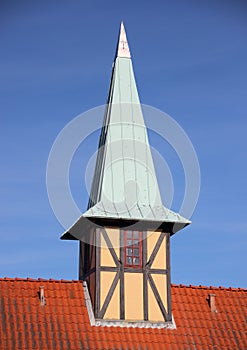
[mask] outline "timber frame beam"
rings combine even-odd
[[[93,273],[96,273],[95,313],[95,317],[98,319],[103,319],[118,283],[119,281],[120,319],[125,321],[125,308],[124,277],[124,273],[139,273],[143,274],[143,313],[144,321],[149,321],[148,308],[148,285],[149,285],[157,301],[160,310],[166,323],[172,320],[171,311],[170,268],[170,260],[169,256],[170,252],[170,232],[161,232],[159,237],[150,256],[149,261],[147,258],[147,231],[143,231],[142,265],[142,267],[138,268],[124,267],[124,249],[123,230],[120,229],[120,240],[119,259],[105,228],[100,228],[95,231],[96,253],[96,263],[95,268],[90,269],[85,276],[86,277]],[[111,285],[110,286],[104,301],[100,301],[100,291],[101,287],[100,282],[100,276],[101,272],[115,272],[115,276]],[[100,234],[103,237],[116,266],[100,266],[100,260],[101,250],[100,245]],[[167,310],[163,303],[153,277],[155,275],[166,275],[167,281],[167,289],[166,293],[167,297]],[[166,237],[166,269],[152,268],[152,265],[164,239]]]

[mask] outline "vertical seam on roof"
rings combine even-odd
[[[105,163],[108,145],[109,129],[110,120],[112,104],[113,97],[113,93],[115,86],[116,66],[116,62],[114,62],[114,66],[112,76],[111,88],[110,93],[107,109],[107,113],[104,127],[105,131],[105,138],[104,147],[102,150],[103,154],[102,155],[103,158],[102,163],[102,168],[99,169],[100,176],[99,189],[100,190],[99,195],[97,199],[97,203],[100,199],[101,200],[102,191],[103,177],[105,167]],[[96,191],[98,190],[97,188]]]
[[[150,154],[151,158],[151,162],[153,162],[151,150],[148,137],[147,131],[146,127],[144,131],[145,133],[146,145],[145,149],[146,161],[147,163],[148,155],[148,150],[147,148],[149,147]],[[147,186],[148,194],[147,192],[148,198],[148,202],[150,205],[150,181],[149,177],[150,175],[148,171],[147,174]],[[144,124],[145,126],[145,121]],[[154,175],[156,176],[155,173]],[[143,118],[144,120],[144,117]],[[157,181],[156,182],[157,184]]]
[[[130,83],[131,105],[131,111],[132,125],[132,129],[133,143],[133,147],[134,159],[135,161],[136,157],[136,146],[135,141],[136,143],[135,132],[135,124],[133,112],[133,101],[132,86],[132,82],[130,78]],[[139,201],[138,191],[137,180],[137,171],[136,162],[134,161],[135,176],[135,189],[136,195],[135,197],[138,204]],[[131,69],[133,72],[133,69],[131,60],[129,60],[129,66],[128,64],[129,72],[129,77],[131,77]],[[134,76],[134,71],[133,74]]]
[[[120,126],[121,140],[121,149],[122,161],[123,173],[123,177],[125,174],[125,166],[124,159],[123,142],[123,131],[122,114],[122,104],[121,87],[121,79],[119,71],[120,67],[119,69],[120,62],[120,58],[118,58],[118,80],[119,98],[119,111],[120,111],[119,115],[120,119],[120,123],[119,128]],[[125,182],[125,176],[124,178],[124,184]],[[124,187],[123,190],[124,192]]]
[[[107,137],[109,121],[110,112],[112,103],[112,93],[114,89],[115,69],[115,61],[114,61],[111,75],[111,79],[107,103],[105,110],[103,122],[103,126],[101,130],[98,153],[97,155],[94,174],[93,179],[88,206],[88,209],[94,205],[99,201],[101,197],[102,181],[103,181],[102,172],[99,171],[99,169],[104,169],[105,157],[106,152],[105,152]]]

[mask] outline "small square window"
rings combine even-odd
[[[124,266],[127,267],[134,267],[132,268],[142,267],[142,232],[140,231],[131,231],[128,230],[124,231]]]

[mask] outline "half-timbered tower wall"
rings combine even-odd
[[[91,234],[92,245],[81,242],[81,255],[80,274],[87,282],[96,318],[108,320],[120,320],[139,321],[162,322],[171,320],[170,297],[170,275],[169,252],[169,244],[170,234],[166,233],[161,230],[156,231],[148,230],[126,230],[116,227],[96,228]],[[88,250],[89,254],[84,253]]]

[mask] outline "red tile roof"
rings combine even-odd
[[[242,289],[172,285],[172,306],[173,314],[177,329],[130,328],[91,326],[87,311],[82,283],[78,281],[20,279],[0,278],[0,350],[20,349],[51,350],[69,349],[73,350],[90,349],[169,349],[220,349],[247,349],[246,322],[247,290]],[[211,293],[215,294],[217,313],[211,312],[208,302],[208,297]],[[40,286],[44,286],[46,302],[46,306],[40,306],[39,292]]]

